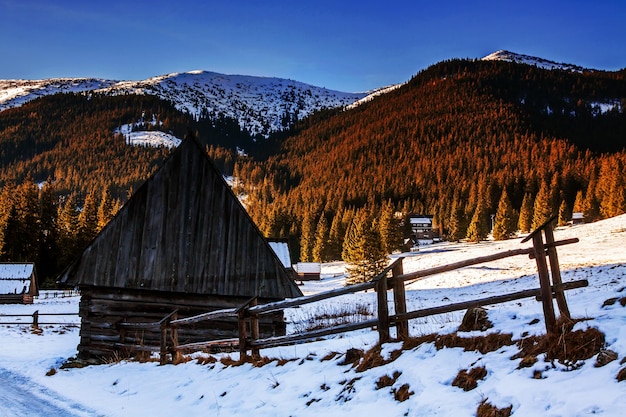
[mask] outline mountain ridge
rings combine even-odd
[[[214,118],[227,117],[238,121],[241,128],[253,135],[259,135],[267,137],[270,133],[288,128],[296,121],[306,117],[316,111],[328,108],[345,107],[368,95],[368,93],[349,93],[318,87],[301,82],[281,78],[240,75],[230,75],[200,70],[186,72],[166,74],[138,81],[123,81],[92,78],[55,78],[40,80],[0,80],[0,111],[19,106],[38,97],[59,93],[96,93],[116,95],[130,94],[153,95],[170,102],[178,109],[188,113],[197,119],[201,116],[209,116]]]

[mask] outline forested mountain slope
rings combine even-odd
[[[533,211],[556,213],[563,207],[563,216],[570,216],[573,209],[584,212],[588,220],[620,214],[626,209],[624,194],[626,155],[626,83],[623,71],[618,73],[547,70],[528,65],[499,61],[452,60],[435,65],[419,73],[403,86],[349,111],[334,115],[307,126],[285,141],[281,151],[267,162],[246,164],[237,174],[247,182],[249,209],[268,235],[292,236],[292,241],[302,243],[302,258],[313,258],[312,248],[320,235],[327,234],[329,243],[341,248],[342,232],[333,236],[332,224],[345,231],[356,211],[364,208],[375,218],[380,218],[389,207],[405,215],[411,212],[433,214],[442,232],[455,239],[464,237],[474,220],[486,228],[491,214],[495,214],[504,190],[515,215],[516,226],[519,214],[532,218],[521,206],[525,198]],[[337,250],[330,258],[339,256]]]

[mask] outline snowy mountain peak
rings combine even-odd
[[[582,72],[584,68],[576,65],[563,63],[559,63],[541,58],[527,55],[519,54],[504,50],[500,50],[482,58],[482,60],[496,60],[519,63],[536,66],[539,68],[552,70],[557,69],[575,72]]]
[[[181,73],[174,73],[153,77],[140,81],[121,81],[90,79],[4,80],[0,80],[0,111],[10,108],[20,106],[29,101],[42,96],[65,92],[83,93],[92,91],[111,95],[128,94],[153,95],[173,103],[175,107],[197,118],[204,116],[214,118],[228,117],[237,120],[241,128],[254,135],[259,134],[267,137],[271,132],[284,129],[296,120],[304,118],[315,111],[327,108],[345,107],[366,96],[368,93],[349,93],[331,90],[291,80],[279,78],[238,75],[229,75],[200,70]]]

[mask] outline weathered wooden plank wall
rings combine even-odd
[[[182,296],[170,296],[161,292],[131,291],[120,291],[113,294],[108,288],[84,288],[79,309],[81,320],[80,343],[78,347],[79,355],[83,358],[100,357],[110,357],[120,350],[117,344],[122,343],[149,346],[160,346],[160,332],[158,328],[127,331],[123,333],[119,326],[120,322],[134,323],[157,322],[176,309],[180,318],[189,317],[209,311],[237,307],[248,300],[241,298],[232,297]],[[179,344],[185,344],[237,337],[237,319],[233,318],[207,321],[191,326],[181,326],[178,332]],[[271,337],[285,334],[286,326],[282,312],[277,312],[271,316],[263,317],[259,324],[262,337]],[[267,302],[276,300],[263,300]]]

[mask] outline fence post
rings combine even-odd
[[[38,318],[39,314],[37,309],[33,314],[33,321],[31,326],[33,330],[35,330],[39,329],[38,320]]]
[[[250,317],[251,339],[253,341],[258,340],[260,336],[259,323],[259,314],[251,314]],[[260,357],[260,351],[258,347],[252,346],[252,357],[256,359]],[[254,298],[250,303],[251,307],[257,306],[258,302],[257,298]]]
[[[244,363],[247,359],[247,347],[246,343],[247,336],[246,321],[246,317],[247,313],[246,308],[244,308],[237,312],[238,318],[238,322],[239,344],[240,358],[240,362]]]
[[[401,315],[407,313],[406,301],[405,286],[404,281],[396,279],[395,278],[403,274],[403,261],[400,257],[400,262],[396,264],[392,270],[392,282],[391,280],[394,296],[395,315]],[[409,339],[408,320],[404,319],[396,322],[397,339],[404,340]]]
[[[556,247],[554,247],[554,236],[552,227],[549,223],[544,230],[546,241],[548,247],[547,252],[550,265],[550,269],[552,277],[552,282],[559,311],[561,316],[570,321],[571,317],[562,286],[562,280]]]
[[[167,364],[167,356],[168,352],[167,347],[167,322],[162,322],[160,325],[160,365],[163,365]]]
[[[180,351],[178,351],[178,329],[177,325],[169,323],[178,319],[178,315],[177,312],[174,312],[167,324],[170,330],[170,334],[171,344],[170,350],[173,363],[178,363],[181,361],[182,355]]]
[[[387,276],[382,276],[376,283],[377,298],[378,320],[379,344],[385,343],[390,340],[389,323],[388,298],[387,293]]]
[[[540,232],[533,235],[533,249],[537,266],[540,286],[540,290],[545,321],[546,329],[547,333],[554,333],[556,329],[556,321],[552,299],[552,290],[547,266],[544,246],[541,233]]]

